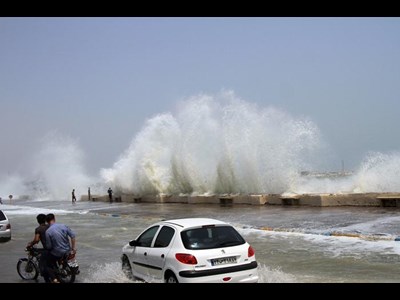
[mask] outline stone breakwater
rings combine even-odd
[[[231,205],[238,204],[261,205],[278,205],[301,206],[327,207],[336,206],[358,206],[381,207],[400,207],[400,193],[340,193],[336,194],[266,194],[232,195],[228,194],[218,195],[203,195],[199,196],[189,195],[150,195],[114,194],[112,202],[141,203],[174,203],[197,204],[214,204]],[[81,197],[81,201],[101,201],[110,202],[108,195],[92,195],[90,200],[86,194]]]

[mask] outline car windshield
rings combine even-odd
[[[6,218],[3,212],[0,210],[0,221],[2,221],[6,220]]]
[[[212,249],[216,248],[236,246],[241,245],[245,243],[245,241],[239,233],[231,226],[204,226],[200,228],[191,229],[187,230],[181,232],[181,237],[184,245],[186,249],[200,250],[207,249]]]

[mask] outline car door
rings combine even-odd
[[[148,256],[148,262],[151,267],[149,269],[150,275],[152,278],[152,280],[159,281],[164,281],[163,275],[164,267],[168,253],[171,248],[173,238],[175,234],[175,229],[169,226],[164,225],[159,231],[156,237],[153,247],[152,247]]]
[[[160,226],[159,225],[153,226],[149,228],[140,235],[136,240],[136,245],[133,250],[131,264],[134,275],[148,281],[150,275],[149,268],[148,255],[150,252],[152,243],[155,236],[158,231]]]

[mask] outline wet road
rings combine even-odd
[[[121,249],[124,244],[133,239],[147,226],[162,219],[190,217],[209,217],[223,220],[235,225],[251,245],[255,248],[262,282],[400,282],[400,242],[395,242],[394,237],[400,235],[400,210],[391,208],[318,208],[238,205],[233,206],[174,204],[141,204],[86,202],[41,201],[19,200],[10,205],[0,206],[10,218],[12,226],[12,241],[0,244],[0,282],[24,282],[15,271],[18,258],[25,256],[24,249],[27,242],[32,239],[38,213],[54,213],[58,222],[68,224],[77,234],[78,259],[82,273],[77,278],[77,282],[130,282],[121,271],[120,261]],[[327,234],[332,232],[356,233],[378,238],[371,240],[363,238],[340,236],[331,236]],[[259,230],[266,227],[270,230]]]

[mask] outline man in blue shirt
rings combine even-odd
[[[52,282],[57,283],[58,281],[55,275],[54,269],[55,265],[58,260],[71,252],[74,254],[76,253],[75,240],[75,233],[67,226],[63,224],[55,222],[55,218],[54,214],[49,213],[46,217],[46,222],[50,225],[46,232],[46,247],[49,251],[47,264],[48,270],[49,275]]]

